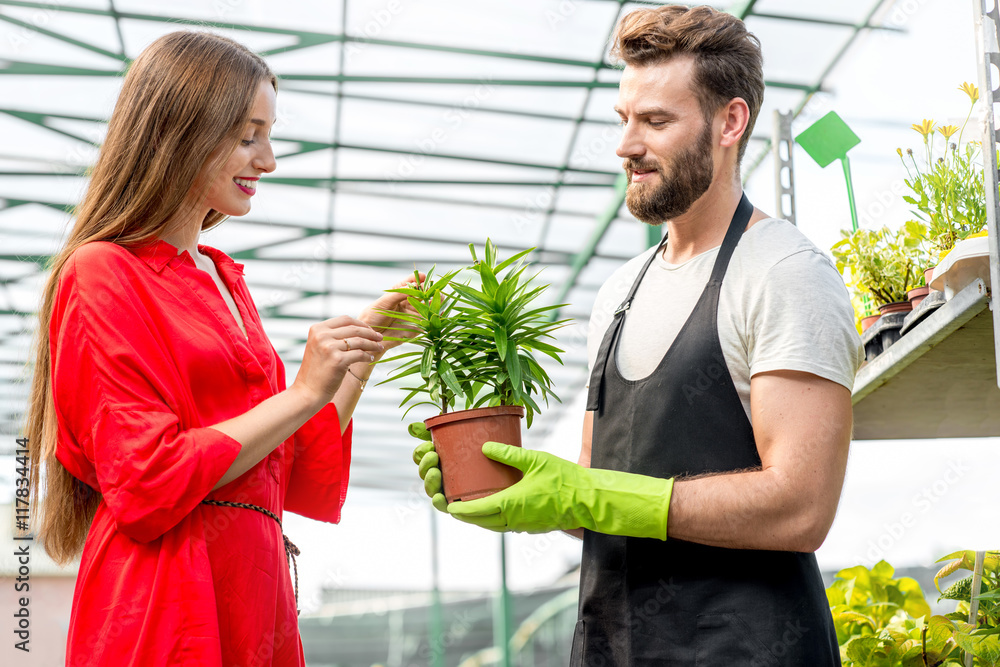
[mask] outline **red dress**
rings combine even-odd
[[[58,423],[57,458],[71,473],[103,494],[87,538],[75,590],[67,647],[67,665],[241,667],[304,666],[292,584],[278,523],[254,510],[198,504],[207,498],[256,504],[280,516],[286,510],[318,520],[337,523],[346,493],[350,460],[351,424],[342,436],[334,404],[327,405],[267,457],[235,481],[212,491],[242,447],[237,441],[209,426],[239,415],[286,388],[283,364],[266,336],[238,264],[218,249],[200,245],[198,250],[212,258],[237,305],[250,339],[243,335],[210,275],[196,267],[189,253],[160,240],[132,251],[111,242],[90,242],[72,253],[60,277],[50,327],[54,400]]]

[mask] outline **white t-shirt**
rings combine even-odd
[[[718,330],[723,354],[746,413],[750,418],[750,378],[757,373],[779,370],[805,371],[853,389],[855,375],[865,357],[848,292],[832,261],[788,221],[768,217],[745,230],[734,252],[722,284],[718,317]],[[708,282],[719,251],[718,246],[681,264],[667,264],[660,253],[650,266],[627,312],[616,361],[624,378],[635,381],[651,374],[688,318]],[[618,269],[604,284],[596,297],[588,332],[588,367],[592,371],[599,347],[615,311],[621,305],[638,274],[654,249],[650,249]]]

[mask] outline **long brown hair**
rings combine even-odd
[[[624,16],[617,26],[613,37],[611,55],[622,60],[628,65],[639,66],[661,62],[682,54],[694,55],[694,90],[705,118],[710,119],[718,109],[736,97],[742,98],[749,106],[749,123],[740,140],[737,163],[742,159],[763,100],[764,91],[763,60],[759,41],[739,18],[707,6],[692,7],[669,5],[636,10]]]
[[[32,381],[25,427],[30,459],[31,489],[35,522],[47,553],[58,563],[67,563],[79,554],[101,498],[99,491],[71,475],[56,457],[57,424],[52,392],[49,327],[55,294],[64,264],[76,249],[92,241],[111,241],[127,247],[147,243],[171,230],[179,211],[205,195],[205,191],[191,192],[202,169],[208,170],[207,188],[235,149],[251,117],[255,95],[261,82],[268,81],[276,88],[276,78],[263,59],[233,40],[207,32],[179,31],[158,38],[129,67],[84,199],[76,209],[76,219],[63,248],[48,261],[49,276],[41,296]],[[201,223],[203,231],[220,223],[226,216],[212,209]],[[44,486],[39,486],[40,467],[45,466]],[[209,164],[210,155],[220,146],[219,157]]]

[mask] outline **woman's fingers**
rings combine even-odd
[[[386,291],[376,300],[361,312],[360,318],[363,322],[379,331],[387,331],[392,328],[388,333],[394,337],[410,338],[416,335],[416,330],[412,330],[407,323],[392,316],[390,312],[406,313],[412,315],[418,315],[416,311],[409,302],[407,295],[396,292]],[[393,285],[389,290],[421,284],[426,278],[426,274],[420,273],[416,275],[410,275],[405,279]],[[385,350],[400,345],[399,341],[386,341],[384,344]]]
[[[380,339],[381,335],[369,326],[365,321],[345,315],[329,319],[314,325],[310,328],[316,328],[319,333],[330,331],[335,337],[340,338],[351,336],[360,336],[370,338],[374,340]]]
[[[321,344],[330,343],[332,351],[341,350],[348,352],[356,350],[362,350],[371,353],[380,354],[386,349],[382,341],[383,335],[359,320],[345,316],[328,320],[313,326],[310,330],[315,339]]]
[[[382,334],[366,326],[345,326],[337,329],[330,329],[330,337],[336,339],[366,339],[370,341],[377,342],[381,341],[383,337]]]

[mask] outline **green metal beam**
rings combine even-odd
[[[579,112],[573,120],[573,129],[564,154],[562,167],[556,179],[561,183],[564,179],[564,174],[569,169],[570,164],[588,107],[592,97],[593,89],[588,89],[585,93]],[[539,237],[538,243],[542,244],[547,236],[557,205],[561,193],[558,186],[553,189],[550,203],[547,207]],[[610,42],[613,37],[615,28],[617,24],[617,16],[609,28],[605,42]],[[625,0],[618,0],[619,6],[619,14]],[[598,80],[599,72],[595,71],[593,75],[594,80]],[[621,172],[615,171],[613,175],[617,175]]]
[[[378,192],[340,187],[338,192],[359,196],[453,206],[521,211],[525,210],[525,204],[513,204],[502,201],[493,202],[480,200],[469,200],[391,192]],[[321,234],[326,229],[310,227],[305,223],[286,223],[240,218],[239,223],[259,225],[270,227],[285,227],[297,229],[303,229],[307,232],[318,230]],[[60,203],[42,200],[19,200],[23,204],[29,203],[43,205],[64,212],[70,211],[75,204],[69,203]],[[558,209],[559,215],[590,219],[591,213],[569,209]],[[28,174],[46,177],[52,175],[45,172],[28,172]],[[4,201],[4,197],[0,197],[0,201]],[[347,231],[360,231],[358,230],[343,230]],[[8,202],[16,200],[7,199]],[[366,229],[364,233],[370,233]]]
[[[661,226],[646,224],[646,239],[647,247],[653,247],[658,245],[662,240],[663,231]]]
[[[312,187],[320,187],[324,184],[332,182],[341,183],[386,183],[404,185],[410,184],[435,185],[507,186],[516,187],[534,187],[543,188],[556,186],[554,182],[533,181],[529,180],[522,181],[443,179],[410,179],[376,178],[332,177],[269,177],[265,180],[270,183]],[[580,182],[571,183],[572,187],[606,187],[612,183],[608,181]]]
[[[86,169],[80,169],[75,171],[60,172],[56,173],[50,172],[24,171],[0,171],[0,176],[12,177],[17,176],[55,177],[67,176],[72,177],[81,177],[86,176]]]
[[[383,178],[327,177],[267,177],[267,183],[311,187],[323,187],[330,183],[389,183],[403,185],[415,184],[428,185],[462,185],[485,186],[540,187],[538,188],[552,187],[555,183],[529,180],[524,181],[441,179],[405,179]],[[86,176],[86,170],[82,169],[74,172],[46,173],[27,171],[0,171],[0,176],[12,177],[17,176],[60,176],[81,177]],[[594,182],[576,182],[568,185],[575,187],[607,187],[611,182],[592,181]]]
[[[117,60],[125,62],[129,60],[121,55],[89,43],[78,40],[67,35],[46,29],[40,26],[26,22],[4,14],[0,14],[0,20],[32,31],[89,51]],[[8,37],[13,44],[17,39],[13,36]]]
[[[566,171],[585,174],[592,174],[604,176],[616,176],[617,172],[595,169],[565,167],[558,165],[497,159],[455,154],[430,152],[388,147],[379,147],[367,145],[342,143],[335,144],[331,143],[301,140],[294,138],[283,137],[274,139],[289,142],[297,142],[304,146],[303,150],[281,154],[276,157],[287,157],[327,149],[342,149],[384,153],[400,155],[408,155],[450,160],[466,161],[523,168]]]
[[[326,42],[343,42],[347,44],[358,44],[429,51],[452,54],[477,56],[570,66],[591,69],[607,69],[611,67],[600,61],[590,61],[525,54],[459,47],[395,40],[387,40],[338,34],[339,35],[328,35]],[[295,50],[303,47],[297,45],[288,47],[281,47],[259,53],[264,56]],[[250,26],[250,30],[256,29]]]
[[[864,18],[854,26],[854,30],[838,51],[831,59],[811,90],[807,91],[799,103],[793,110],[793,120],[799,115],[814,94],[821,91],[823,85],[827,78],[851,45],[857,38],[861,31],[870,25],[872,19],[886,0],[876,0]],[[751,164],[744,174],[742,178],[744,184],[769,153],[773,142],[769,137],[765,143],[764,149]]]
[[[772,19],[800,23],[804,23],[836,27],[855,28],[857,25],[848,21],[843,21],[813,17],[785,15],[757,12],[753,12],[752,17],[759,18]],[[906,33],[907,31],[901,27],[886,25],[873,25],[869,23],[863,26],[863,29],[877,30],[891,32]]]
[[[345,149],[427,157],[525,168],[568,171],[576,173],[615,176],[617,172],[597,169],[577,168],[557,165],[496,159],[445,153],[440,153],[356,144],[335,143],[309,140],[292,137],[281,136],[272,138],[276,141],[299,143],[299,150],[278,155],[277,157],[290,157],[328,149]],[[107,122],[97,118],[59,114],[23,111],[10,108],[0,108],[0,112],[28,121],[42,128],[96,146],[100,145],[84,137],[52,127],[44,122],[49,118],[56,118],[98,123]]]
[[[602,61],[592,61],[498,51],[393,40],[386,40],[341,34],[296,30],[230,22],[208,21],[176,17],[57,5],[56,4],[13,0],[0,0],[0,5],[101,16],[192,26],[246,31],[295,37],[298,41],[294,44],[263,51],[260,55],[267,56],[332,43],[342,42],[431,51],[446,53],[477,56],[571,66],[589,69],[608,68]]]
[[[594,81],[587,79],[574,80],[566,79],[497,79],[486,77],[441,77],[349,75],[283,73],[278,79],[289,81],[318,81],[352,83],[367,83],[388,84],[393,83],[412,84],[509,86],[567,88],[618,88],[618,81]]]
[[[736,0],[730,8],[726,11],[744,21],[751,13],[758,0]]]
[[[290,81],[314,81],[348,83],[381,83],[456,85],[477,85],[567,88],[596,88],[613,89],[618,87],[618,81],[505,79],[449,77],[379,76],[332,74],[305,74],[287,73],[279,76],[279,80]],[[112,77],[120,76],[122,72],[118,70],[95,69],[6,60],[6,66],[0,69],[0,74],[46,76],[44,75]],[[798,90],[811,91],[813,86],[796,82],[778,81],[766,81],[768,87]]]
[[[36,125],[44,129],[81,142],[89,144],[93,146],[100,146],[97,143],[83,136],[47,125],[45,121],[50,115],[34,112],[11,110],[2,110],[0,113],[4,113],[10,116],[18,118]]]
[[[440,101],[350,93],[345,92],[341,96],[346,99],[392,104],[419,106],[442,109],[455,109],[457,105],[453,102],[449,103]],[[515,116],[521,118],[535,118],[539,119],[569,122],[575,121],[575,116],[571,116],[520,109],[501,108],[482,105],[475,107],[476,111],[485,113]],[[333,92],[296,87],[291,84],[282,87],[282,89],[302,94],[329,97],[335,96]],[[616,121],[583,118],[585,123],[594,123],[608,125],[615,125]]]
[[[0,67],[0,74],[45,76],[43,75],[62,76],[120,77],[123,73],[121,70],[86,68],[38,63],[4,60],[5,66]]]
[[[489,78],[432,77],[348,75],[297,74],[292,73],[280,75],[279,80],[296,81],[322,81],[352,83],[388,83],[421,84],[515,86],[530,87],[576,88],[588,88],[617,89],[620,84],[616,81],[576,80],[493,79]],[[769,80],[765,82],[768,87],[805,91],[813,89],[811,85],[796,82]]]
[[[611,202],[598,218],[596,226],[587,242],[581,251],[575,255],[570,268],[570,275],[563,283],[555,299],[555,303],[563,303],[567,297],[573,286],[587,264],[596,252],[597,247],[612,223],[616,218],[621,207],[624,202],[628,184],[627,176],[623,173],[617,177],[614,187],[614,191]],[[559,311],[554,309],[550,316],[552,320],[558,319]]]

